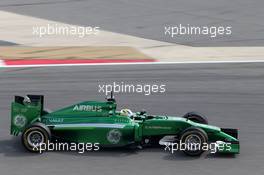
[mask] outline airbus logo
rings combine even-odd
[[[102,112],[102,106],[88,105],[75,105],[73,109],[73,111],[82,111],[97,112]]]

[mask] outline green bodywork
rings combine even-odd
[[[132,118],[120,115],[120,112],[116,110],[117,106],[115,100],[105,101],[106,102],[91,101],[81,102],[53,112],[48,112],[43,109],[43,100],[38,100],[34,102],[26,103],[16,100],[12,102],[11,117],[11,134],[16,136],[23,132],[27,127],[36,122],[40,122],[48,126],[54,138],[56,138],[71,142],[94,143],[98,143],[102,146],[124,146],[136,143],[140,143],[147,138],[161,138],[168,135],[178,135],[187,128],[192,127],[197,127],[202,129],[207,133],[209,142],[223,141],[224,142],[231,143],[231,149],[227,150],[223,150],[220,152],[233,153],[239,153],[239,144],[238,139],[232,136],[227,133],[223,132],[221,128],[215,126],[197,123],[187,119],[180,117],[154,115],[150,115],[139,113],[135,113],[135,116]]]

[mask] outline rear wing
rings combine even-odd
[[[44,96],[42,95],[27,95],[26,97],[16,96],[15,97],[14,102],[11,103],[11,126],[10,131],[11,135],[15,135],[15,136],[19,135],[19,133],[24,131],[24,129],[32,123],[38,120],[43,114]]]

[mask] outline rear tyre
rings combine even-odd
[[[190,156],[200,156],[205,150],[202,149],[203,145],[208,143],[208,137],[205,131],[199,128],[191,127],[182,132],[182,133],[180,137],[180,141],[182,144],[183,142],[185,146],[184,146],[182,151],[187,155]]]
[[[45,149],[47,145],[49,140],[50,140],[51,136],[49,128],[44,125],[45,124],[39,123],[35,123],[26,129],[23,133],[21,139],[22,137],[22,141],[23,145],[28,151],[33,152],[39,152],[40,154],[40,148],[42,148],[43,150],[43,146],[45,146]],[[43,144],[47,144],[45,145]]]
[[[188,119],[194,122],[204,124],[208,124],[208,121],[206,117],[201,114],[200,114],[196,112],[190,112],[186,114],[182,117]]]

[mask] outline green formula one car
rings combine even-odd
[[[11,115],[11,134],[17,136],[22,132],[22,142],[26,149],[36,153],[36,146],[52,141],[54,138],[73,143],[98,143],[103,147],[120,147],[134,145],[142,146],[159,144],[168,147],[180,143],[185,146],[184,153],[191,156],[199,156],[204,152],[203,145],[214,143],[214,146],[217,147],[217,152],[235,154],[239,153],[239,148],[238,133],[237,129],[221,128],[215,126],[209,125],[206,118],[196,113],[188,113],[182,117],[177,117],[161,115],[149,115],[144,111],[134,113],[128,109],[116,110],[117,106],[115,99],[112,96],[105,101],[87,101],[75,104],[53,112],[46,111],[43,107],[44,96],[40,95],[28,95],[25,97],[15,96],[15,100],[12,104]]]

